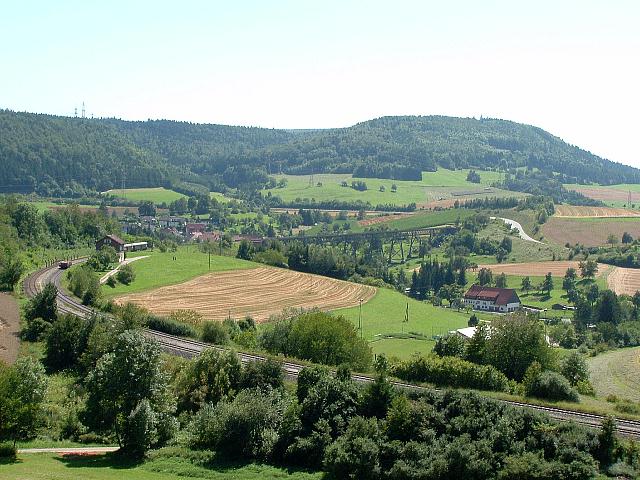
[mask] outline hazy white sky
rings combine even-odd
[[[537,125],[569,142],[612,160],[640,167],[640,155],[637,148],[640,74],[640,0],[436,1],[301,1],[157,1],[38,1],[3,2],[0,15],[0,108],[69,115],[85,100],[88,114],[129,119],[165,118],[198,122],[290,128],[317,128],[346,126],[382,115],[415,115],[489,116]]]

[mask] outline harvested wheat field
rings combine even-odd
[[[618,295],[622,294],[633,295],[636,291],[640,290],[640,269],[636,269],[619,267],[614,267],[611,273],[608,275],[607,280],[608,288],[612,290]]]
[[[412,213],[400,213],[394,214],[382,215],[361,220],[357,223],[361,226],[370,226],[388,222],[404,218],[413,215]]]
[[[629,193],[631,193],[631,203],[640,203],[640,193],[623,189],[624,188],[617,188],[602,186],[571,186],[567,188],[576,191],[589,198],[606,202],[628,202],[629,197]]]
[[[377,293],[374,287],[278,268],[261,267],[255,269],[228,271],[213,273],[198,277],[184,283],[160,288],[147,292],[132,294],[118,297],[114,300],[120,304],[131,302],[146,308],[151,312],[158,315],[168,315],[175,310],[190,309],[198,311],[205,319],[220,320],[228,317],[241,318],[249,315],[259,322],[265,321],[273,314],[279,313],[286,308],[319,308],[323,310],[331,310],[358,305],[361,298],[365,303]]]
[[[569,205],[557,205],[555,208],[555,212],[554,217],[565,218],[615,218],[636,217],[640,217],[640,212],[623,208],[605,207],[575,206]]]
[[[494,274],[504,273],[508,275],[525,276],[543,276],[550,272],[552,273],[552,276],[564,276],[567,269],[571,267],[576,269],[579,273],[579,261],[547,261],[543,262],[535,262],[503,264],[479,265],[479,268],[490,268]],[[602,275],[605,270],[609,268],[609,265],[599,264],[597,276]]]
[[[542,226],[541,231],[545,239],[561,245],[568,243],[571,245],[578,243],[588,246],[597,246],[606,244],[610,235],[614,235],[617,239],[619,243],[624,232],[628,232],[634,238],[640,237],[640,217],[628,218],[561,218],[553,216]]]

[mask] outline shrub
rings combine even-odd
[[[579,352],[572,352],[562,361],[561,368],[561,372],[564,377],[567,378],[572,386],[576,386],[580,382],[589,382],[589,370],[585,359]]]
[[[224,345],[229,343],[229,335],[227,331],[223,325],[219,322],[215,321],[207,321],[203,323],[203,324],[201,337],[202,341],[214,344],[220,345]]]
[[[147,317],[147,327],[150,329],[155,330],[169,334],[184,337],[197,338],[197,332],[193,327],[168,318],[153,316],[154,315]]]
[[[21,331],[22,338],[28,341],[35,342],[40,340],[46,336],[52,325],[51,323],[46,321],[39,317],[32,319],[28,319],[26,323],[26,327]]]
[[[441,357],[449,356],[456,357],[463,357],[465,352],[465,343],[462,337],[456,334],[450,334],[438,338],[433,349],[434,353]]]
[[[122,436],[123,442],[123,450],[130,455],[137,457],[141,457],[153,445],[157,443],[158,439],[158,432],[156,426],[156,416],[152,409],[148,400],[144,398],[128,416]]]
[[[273,359],[269,358],[263,361],[258,361],[250,362],[244,366],[241,378],[240,388],[245,389],[249,388],[272,389],[282,388],[284,385],[284,374],[282,368],[282,363]]]
[[[531,383],[528,394],[535,397],[557,401],[567,401],[578,402],[579,398],[578,394],[571,386],[567,379],[557,373],[550,371],[544,371],[535,378]]]
[[[7,443],[0,443],[0,458],[4,459],[8,459],[15,460],[17,455],[17,449],[13,443],[5,442]]]
[[[128,285],[134,281],[136,276],[134,271],[131,265],[125,264],[119,269],[116,275],[118,281],[123,284]]]
[[[479,365],[454,357],[421,356],[406,361],[393,364],[390,371],[391,375],[407,381],[427,382],[440,386],[458,387],[497,391],[507,391],[509,387],[509,382],[506,376],[491,366]]]
[[[189,427],[191,435],[191,446],[198,448],[213,449],[230,458],[245,458],[263,460],[269,459],[278,440],[280,427],[284,414],[289,402],[282,392],[275,390],[268,392],[257,390],[249,389],[241,391],[233,401],[224,400],[215,405],[207,404],[195,415]]]

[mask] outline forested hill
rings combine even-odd
[[[0,110],[0,191],[35,191],[48,195],[68,195],[83,189],[98,191],[120,186],[124,175],[126,187],[171,186],[183,181],[200,184],[208,188],[223,183],[231,187],[248,183],[258,185],[266,180],[266,175],[281,172],[302,174],[328,172],[354,173],[359,176],[404,179],[418,179],[422,170],[434,170],[438,167],[512,170],[507,183],[511,189],[532,190],[532,184],[548,181],[556,185],[561,182],[640,183],[640,170],[603,159],[571,145],[538,128],[503,120],[442,117],[386,117],[339,129],[298,131],[196,124],[168,121],[129,122],[113,119],[83,119]],[[517,167],[536,169],[539,173],[527,172]]]

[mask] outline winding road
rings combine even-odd
[[[526,241],[537,243],[544,243],[531,237],[525,232],[521,224],[515,220],[499,217],[490,217],[490,219],[495,220],[501,220],[508,225],[513,229],[514,228],[518,230],[520,238]]]
[[[59,311],[76,315],[84,318],[95,313],[92,309],[79,303],[76,299],[69,295],[61,285],[61,279],[64,272],[55,265],[35,272],[24,281],[24,292],[29,297],[33,297],[48,283],[53,283],[58,289],[58,295],[57,299]],[[226,349],[190,339],[175,336],[152,330],[147,329],[143,332],[147,337],[156,340],[165,352],[189,358],[199,355],[206,348],[215,348],[222,351]],[[572,421],[590,427],[599,429],[604,417],[599,415],[585,413],[564,409],[536,405],[528,403],[498,400],[515,407],[531,409],[548,414],[552,418],[562,421]],[[640,440],[640,421],[616,419],[618,434]],[[305,365],[293,362],[285,361],[282,365],[285,375],[291,379],[297,379],[298,375]],[[243,363],[263,361],[267,358],[257,354],[239,352],[238,356]],[[423,390],[428,388],[402,382],[392,382],[396,387],[404,389]],[[362,383],[369,383],[373,381],[372,377],[360,374],[352,374],[353,380]],[[75,263],[84,261],[80,259]]]

